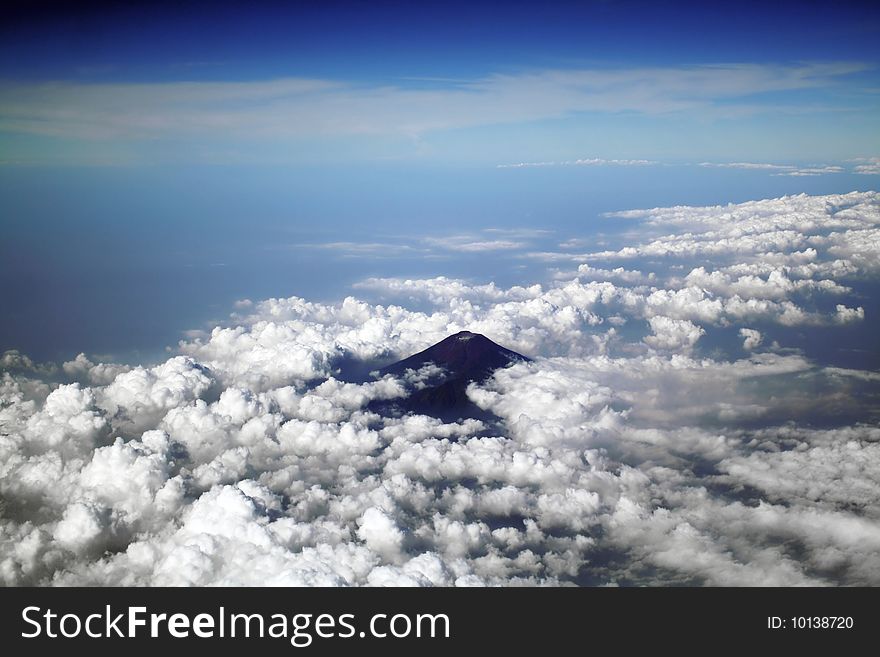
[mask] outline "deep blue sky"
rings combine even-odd
[[[243,80],[292,75],[323,76],[376,80],[399,76],[474,76],[526,67],[569,67],[600,64],[685,64],[712,61],[783,62],[831,59],[875,60],[880,52],[880,11],[873,3],[818,2],[729,3],[640,1],[552,2],[287,2],[185,2],[69,3],[66,7],[34,1],[9,9],[0,34],[0,73],[5,78],[86,79],[122,81],[187,79]]]

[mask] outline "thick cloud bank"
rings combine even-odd
[[[877,282],[880,247],[880,195],[868,192],[824,197],[797,196],[719,207],[679,207],[622,213],[612,221],[639,221],[642,241],[572,257],[580,268],[550,284],[506,288],[443,278],[426,280],[368,279],[357,286],[358,293],[381,304],[350,298],[331,306],[293,297],[240,305],[243,313],[205,338],[182,343],[178,355],[151,368],[95,363],[83,355],[59,366],[35,363],[19,352],[4,353],[0,383],[0,581],[7,585],[535,585],[539,584],[880,585],[880,445],[878,372],[832,365],[786,342],[786,336],[820,331],[841,343],[872,318],[858,289]],[[501,419],[496,426],[468,419],[450,425],[425,416],[382,417],[367,409],[370,401],[405,395],[402,380],[359,376],[466,328],[531,357],[468,389],[472,401]]]

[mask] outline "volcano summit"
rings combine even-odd
[[[390,402],[375,402],[372,406],[374,410],[383,412],[396,411],[404,413],[408,412],[436,417],[448,422],[467,417],[478,419],[495,419],[491,415],[474,404],[467,396],[466,390],[469,383],[485,381],[498,369],[520,362],[529,362],[529,358],[499,345],[481,334],[463,331],[448,337],[427,349],[379,370],[380,376],[391,374],[405,378],[411,387],[409,395],[403,399]]]

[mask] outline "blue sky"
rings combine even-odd
[[[250,2],[119,3],[79,2],[75,6],[47,8],[38,0],[8,11],[4,29],[3,55],[27,56],[27,60],[4,58],[3,73],[15,77],[87,77],[117,81],[191,79],[191,69],[203,68],[198,77],[213,79],[255,79],[285,76],[297,71],[310,76],[386,80],[391,76],[482,75],[523,67],[568,67],[587,63],[690,64],[714,61],[784,62],[802,59],[877,59],[878,14],[865,3],[785,2],[728,6],[717,3],[621,1],[575,2],[400,2]]]
[[[880,13],[862,3],[788,3],[730,8],[712,3],[587,2],[575,3],[371,3],[220,3],[92,5],[42,12],[25,8],[6,22],[0,42],[0,134],[4,164],[318,163],[398,159],[466,165],[585,157],[689,159],[794,159],[802,162],[872,156],[880,149],[879,74]]]

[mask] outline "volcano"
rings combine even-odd
[[[410,370],[411,389],[407,397],[389,402],[375,402],[373,410],[383,412],[393,411],[429,415],[449,422],[464,418],[495,420],[495,416],[475,405],[465,393],[469,383],[485,381],[498,369],[520,362],[529,362],[529,358],[499,345],[481,334],[463,331],[448,337],[427,349],[379,370],[380,377],[388,374],[404,377]],[[414,377],[417,372],[422,376]]]

